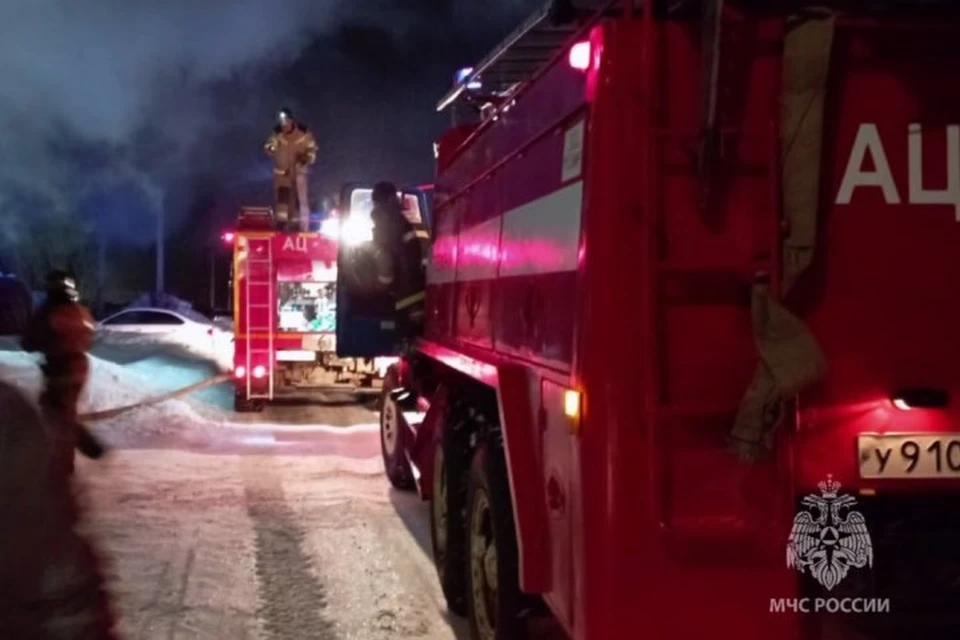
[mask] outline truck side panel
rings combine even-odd
[[[494,174],[472,187],[459,199],[463,204],[458,237],[456,279],[459,287],[456,299],[455,337],[464,342],[487,348],[493,348],[493,303],[494,285],[497,275],[497,255],[501,232],[501,218],[491,214],[497,211],[499,176]]]
[[[503,370],[524,390],[500,388],[501,416],[519,539],[522,586],[531,592],[543,594],[568,621],[572,620],[573,583],[572,522],[580,517],[571,498],[574,437],[564,422],[562,396],[571,385],[577,305],[580,227],[583,204],[582,160],[571,160],[582,151],[587,130],[585,104],[586,76],[561,60],[491,127],[485,128],[438,179],[435,241],[428,277],[428,312],[432,324],[427,337],[469,352],[478,348],[487,352],[490,361],[516,362]],[[546,490],[552,486],[555,508],[548,520]],[[550,455],[543,459],[546,438]]]
[[[426,326],[426,337],[433,340],[448,341],[453,335],[457,285],[456,278],[458,259],[458,229],[461,209],[466,205],[466,198],[462,198],[449,202],[442,207],[438,207],[435,214],[431,255],[427,270],[427,292],[425,314],[427,319]]]
[[[469,142],[438,178],[436,185],[436,194],[444,200],[453,197],[491,171],[498,164],[520,151],[536,137],[564,119],[583,104],[586,82],[584,74],[571,68],[562,60],[549,69],[539,81],[527,89],[516,103],[494,123],[480,129],[474,134]],[[521,202],[527,199],[522,196],[524,184],[516,184]]]
[[[437,191],[443,194],[438,211],[438,245],[434,250],[434,262],[449,266],[450,249],[442,238],[453,232],[450,217],[457,217],[458,237],[456,256],[456,337],[465,342],[530,358],[568,370],[571,364],[577,259],[582,192],[575,186],[561,192],[564,183],[563,160],[565,135],[585,99],[585,75],[560,62],[493,126],[482,131],[438,181]],[[434,286],[432,307],[438,315],[450,296],[438,266],[428,281]],[[555,229],[557,237],[545,235]]]

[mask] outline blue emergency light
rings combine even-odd
[[[455,85],[461,85],[466,81],[474,71],[473,67],[466,67],[457,71],[455,78]],[[467,85],[467,89],[472,90],[477,90],[482,87],[482,83],[478,80],[474,80]]]

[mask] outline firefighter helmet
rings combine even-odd
[[[67,298],[71,300],[76,301],[79,297],[76,287],[75,281],[70,274],[62,270],[52,270],[47,274],[46,281],[46,287],[48,295],[53,295]]]
[[[374,204],[380,204],[397,200],[397,187],[393,183],[387,182],[380,182],[374,186],[371,197]]]

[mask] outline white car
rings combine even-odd
[[[155,342],[180,346],[194,352],[219,358],[228,356],[232,359],[233,334],[218,327],[205,317],[195,311],[187,313],[158,308],[129,308],[110,316],[98,323],[97,332],[101,337],[118,339],[122,341]]]

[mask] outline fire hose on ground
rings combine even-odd
[[[157,404],[182,397],[204,388],[216,385],[231,379],[233,374],[223,373],[198,382],[183,388],[160,395],[148,398],[132,404],[107,410],[92,412],[80,415],[78,419],[82,422],[93,422],[111,419],[134,410]]]

